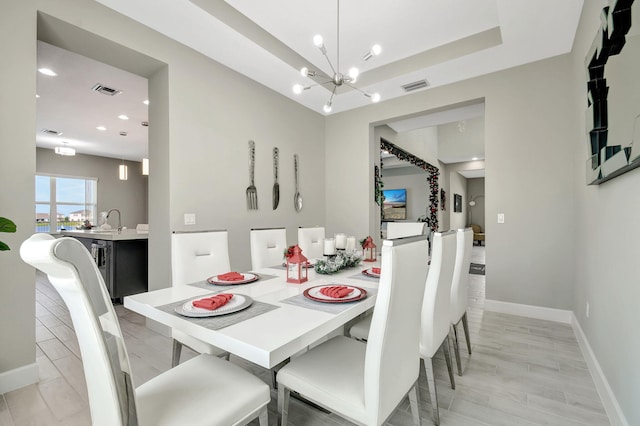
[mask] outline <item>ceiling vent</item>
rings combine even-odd
[[[92,90],[109,96],[114,96],[119,94],[123,92],[122,91],[105,86],[99,83],[96,83],[92,88]]]
[[[58,136],[62,135],[62,132],[57,131],[55,130],[47,129],[43,129],[42,128],[41,133],[49,135],[53,135]]]
[[[417,90],[428,87],[429,85],[428,81],[423,79],[415,82],[409,83],[400,87],[406,92],[409,92]]]

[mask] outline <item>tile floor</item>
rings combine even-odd
[[[469,316],[473,354],[469,356],[463,350],[463,376],[456,376],[456,390],[450,388],[445,362],[441,354],[437,357],[435,370],[442,426],[501,425],[509,426],[520,425],[610,425],[570,325],[483,311],[485,275],[470,275]],[[91,425],[83,372],[78,346],[68,312],[56,293],[44,277],[39,275],[36,287],[36,353],[40,374],[40,382],[0,396],[0,426],[41,425]],[[122,330],[125,335],[136,384],[140,384],[170,368],[171,340],[145,327],[145,319],[117,305]],[[333,426],[351,424],[334,415],[322,412],[293,399],[290,408],[290,426],[319,425]],[[412,424],[408,401],[404,400],[386,424],[397,426]],[[432,424],[426,378],[420,377],[421,416],[425,425]],[[233,356],[232,360],[269,382],[269,372]],[[270,424],[277,424],[276,392],[272,391],[270,408]],[[474,246],[473,263],[484,263],[484,247]],[[184,359],[195,355],[186,349]],[[466,347],[462,336],[461,349]]]

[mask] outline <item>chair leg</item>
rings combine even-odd
[[[424,357],[422,360],[428,384],[432,408],[432,415],[434,423],[437,426],[439,425],[439,413],[437,396],[436,385],[433,366],[433,362],[431,358],[426,359]]]
[[[462,372],[461,361],[459,346],[458,335],[457,324],[452,324],[453,334],[454,334],[453,341],[453,346],[455,354],[458,373],[458,375],[462,376]]]
[[[467,318],[467,313],[466,310],[462,317],[463,328],[464,330],[467,345],[469,356],[472,353],[470,340],[469,333],[469,328]]]
[[[180,360],[181,353],[182,347],[184,345],[175,339],[173,339],[172,363],[172,368],[177,366],[179,364]]]
[[[418,382],[416,381],[413,386],[408,393],[413,420],[414,426],[421,426],[421,422],[419,408]]]
[[[259,417],[259,422],[260,426],[268,426],[268,409],[266,405],[260,410]]]
[[[277,402],[278,408],[278,412],[280,419],[280,426],[286,426],[288,419],[288,410],[290,395],[290,390],[284,386],[278,386],[278,398]]]
[[[449,375],[452,389],[455,389],[455,382],[452,362],[451,358],[450,341],[449,336],[447,335],[442,345],[444,352],[445,358],[447,365]]]

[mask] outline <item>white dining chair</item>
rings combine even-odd
[[[442,233],[433,233],[431,260],[425,288],[421,317],[420,354],[426,374],[431,401],[434,424],[439,425],[439,414],[436,384],[433,367],[433,357],[441,347],[444,353],[452,389],[455,389],[455,382],[451,357],[449,335],[451,320],[451,290],[456,254],[456,247],[457,243],[455,230]]]
[[[250,245],[252,265],[252,270],[255,270],[282,264],[284,257],[284,253],[287,248],[286,233],[286,228],[263,228],[261,229],[251,229],[250,234]]]
[[[422,222],[387,222],[387,230],[386,239],[394,239],[406,237],[411,236],[424,235],[425,233],[426,223]]]
[[[270,389],[264,382],[234,364],[209,355],[200,355],[149,380],[138,388],[134,388],[128,355],[117,317],[103,279],[88,251],[77,239],[67,237],[57,239],[48,234],[39,233],[26,240],[20,248],[20,255],[25,262],[45,273],[68,307],[80,349],[86,382],[92,426],[109,426],[238,425],[243,425],[258,417],[261,426],[268,426],[267,404],[270,400]]]
[[[453,343],[457,366],[458,374],[462,376],[462,366],[459,345],[457,325],[462,322],[469,356],[472,352],[471,347],[469,328],[467,319],[468,291],[469,273],[474,234],[472,228],[467,228],[457,230],[457,240],[456,257],[452,281],[451,294],[451,323],[454,334]]]
[[[319,258],[323,257],[325,232],[325,227],[307,227],[309,228],[300,227],[298,230],[298,246],[301,248],[303,255],[309,259]]]
[[[211,231],[181,232],[173,232],[171,242],[172,287],[179,286],[205,280],[209,277],[231,271],[228,249],[228,234],[226,230],[213,230]],[[173,340],[172,367],[179,364],[183,344],[196,352],[208,354],[228,359],[229,353],[173,328],[171,332]]]
[[[455,383],[449,347],[448,333],[450,325],[450,296],[456,252],[456,234],[453,230],[446,233],[432,233],[431,260],[425,286],[424,299],[422,303],[421,320],[420,353],[427,376],[433,410],[434,423],[439,424],[439,414],[437,406],[437,397],[433,369],[432,359],[438,349],[442,346],[447,366],[452,388],[455,388]],[[357,341],[367,342],[369,338],[372,317],[368,316],[351,327],[348,334]]]
[[[280,369],[277,376],[278,385],[278,411],[281,416],[281,425],[287,425],[289,393],[294,391],[311,401],[357,424],[377,426],[383,424],[408,393],[414,424],[420,425],[417,385],[419,370],[419,344],[420,310],[427,270],[428,245],[425,237],[384,242],[382,248],[381,273],[368,344],[340,335],[309,350]]]

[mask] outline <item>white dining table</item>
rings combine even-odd
[[[362,262],[359,266],[343,270],[335,274],[323,275],[309,269],[309,280],[302,284],[286,283],[286,270],[281,266],[251,271],[263,277],[253,283],[222,286],[202,282],[161,289],[124,297],[124,307],[166,326],[176,329],[263,367],[270,369],[323,338],[374,307],[379,280],[362,275],[362,271],[379,265],[379,263]],[[221,292],[248,296],[271,310],[218,329],[206,326],[206,321],[185,317],[173,312],[172,306],[193,298]],[[341,312],[327,312],[328,303],[316,302],[304,298],[302,293],[310,287],[335,283],[359,287],[367,291],[367,297],[359,301],[341,304],[332,308]],[[243,311],[226,315],[238,315]],[[302,302],[296,304],[291,301]]]

